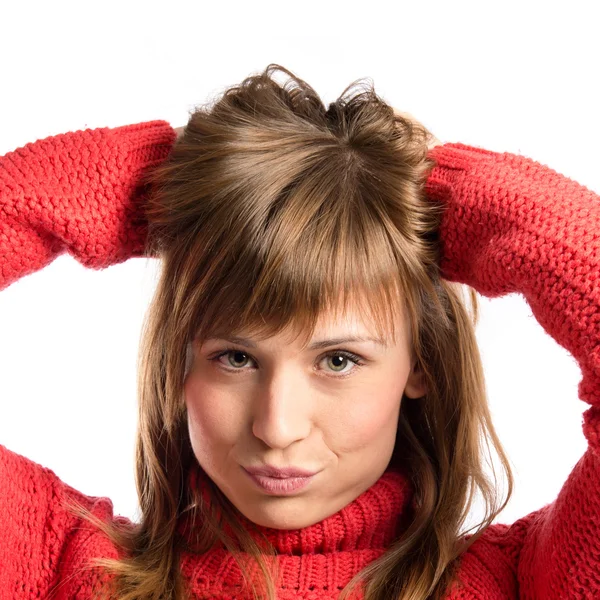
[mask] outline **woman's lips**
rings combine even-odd
[[[316,474],[302,477],[292,477],[278,478],[254,474],[244,469],[246,473],[253,482],[264,491],[271,495],[288,495],[298,491],[308,485],[313,479]]]
[[[248,472],[254,475],[276,478],[303,477],[309,477],[314,475],[318,472],[308,470],[301,468],[292,466],[288,467],[279,467],[271,465],[262,465],[264,466],[251,467],[253,466],[244,467]]]

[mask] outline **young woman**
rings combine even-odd
[[[600,199],[592,191],[530,159],[456,143],[441,144],[416,120],[396,112],[370,89],[344,94],[326,108],[312,88],[281,66],[273,65],[227,90],[213,105],[195,110],[180,136],[164,121],[62,134],[28,144],[0,158],[0,288],[42,268],[65,251],[90,268],[101,269],[136,256],[159,257],[162,270],[145,325],[140,355],[137,481],[142,517],[138,524],[114,515],[109,499],[88,497],[63,483],[53,472],[0,446],[0,598],[176,598],[439,599],[596,598],[600,596]],[[509,525],[491,524],[510,498],[513,479],[487,407],[483,371],[474,332],[478,309],[474,290],[490,298],[517,291],[525,296],[541,326],[577,358],[583,373],[578,396],[589,404],[582,427],[589,444],[555,501]],[[510,483],[504,501],[484,473],[483,440],[493,443]],[[476,490],[486,499],[487,515],[471,535],[462,530]],[[284,86],[272,80],[277,69],[291,77]]]

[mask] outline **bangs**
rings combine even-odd
[[[413,341],[417,338],[416,300],[424,287],[431,293],[430,273],[437,270],[437,252],[431,243],[438,223],[437,207],[423,201],[425,173],[433,164],[426,159],[426,131],[398,117],[369,91],[325,108],[321,104],[302,101],[304,95],[285,97],[258,86],[247,99],[244,86],[228,95],[208,111],[196,111],[189,122],[184,136],[173,148],[169,162],[152,173],[153,193],[146,211],[150,222],[150,254],[164,258],[166,335],[178,346],[184,337],[202,342],[212,337],[247,336],[265,339],[289,330],[309,343],[322,316],[342,319],[351,312],[359,316],[371,333],[388,345],[396,344],[398,323],[406,316]]]
[[[223,258],[221,264],[211,264],[211,282],[199,296],[193,323],[194,337],[199,340],[243,334],[263,339],[288,330],[296,332],[306,345],[313,335],[319,318],[325,315],[342,318],[353,310],[385,344],[395,343],[397,317],[404,313],[401,304],[408,294],[406,267],[392,249],[399,244],[397,227],[388,222],[389,207],[382,206],[382,202],[365,193],[359,181],[338,182],[339,166],[330,161],[327,165],[320,164],[319,176],[305,174],[271,203],[267,212],[256,211],[255,218],[242,223],[238,219],[239,233],[235,236],[227,235],[228,247],[212,251]],[[246,207],[259,199],[245,196]]]

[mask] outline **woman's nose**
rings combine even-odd
[[[296,441],[306,438],[310,433],[313,424],[311,392],[307,387],[287,374],[282,373],[267,380],[264,388],[257,392],[252,413],[252,433],[270,447],[284,449]]]

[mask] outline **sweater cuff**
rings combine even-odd
[[[483,148],[462,143],[454,142],[436,146],[429,150],[427,157],[433,159],[439,165],[447,168],[456,169],[464,169],[474,162],[491,159],[500,155],[500,153]]]
[[[177,133],[167,121],[161,120],[155,120],[141,123],[120,126],[110,129],[111,133],[132,144],[127,154],[134,164],[138,165],[141,170],[160,164],[169,153],[177,137]]]

